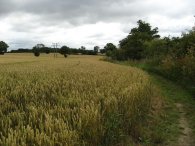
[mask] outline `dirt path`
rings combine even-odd
[[[180,117],[179,124],[181,125],[179,125],[182,130],[181,136],[179,138],[178,142],[178,146],[194,146],[192,145],[192,141],[191,134],[192,130],[189,126],[188,122],[186,118],[186,113],[184,109],[182,104],[178,103],[176,103],[176,105],[180,113]]]

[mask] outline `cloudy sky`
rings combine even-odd
[[[126,36],[130,31],[130,29],[136,26],[136,22],[140,19],[150,23],[154,27],[158,27],[161,36],[180,36],[182,31],[186,31],[191,29],[195,22],[195,4],[193,0],[0,0],[0,39],[8,43],[10,47],[8,50],[22,48],[30,48],[38,43],[43,43],[50,47],[52,43],[58,42],[61,45],[66,45],[70,47],[79,47],[82,45],[87,47],[87,49],[91,49],[95,44],[103,47],[106,43],[111,42],[118,46],[118,41]]]

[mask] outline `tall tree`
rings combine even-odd
[[[104,48],[106,52],[109,51],[113,51],[117,49],[117,48],[114,44],[110,43],[107,43],[105,47]]]
[[[117,48],[114,44],[110,43],[107,43],[103,50],[105,50],[103,51],[107,54],[105,55],[111,57],[113,55],[113,51],[114,53],[117,49]]]
[[[60,53],[63,54],[69,54],[70,52],[70,48],[66,46],[62,46],[60,50]]]
[[[99,51],[100,47],[98,46],[94,46],[94,52],[97,54]]]
[[[86,50],[86,47],[85,46],[81,46],[80,50],[81,49],[82,50]]]
[[[7,48],[9,47],[4,41],[0,41],[0,54],[2,54],[3,55],[6,51],[7,53]]]
[[[144,49],[144,44],[146,41],[150,41],[156,38],[157,38],[161,37],[158,34],[158,29],[157,27],[153,29],[152,28],[150,24],[145,22],[141,20],[140,19],[137,23],[138,25],[139,26],[132,29],[131,30],[128,36],[119,42],[120,48],[126,50],[128,57],[134,59],[141,59],[142,57],[142,53]]]

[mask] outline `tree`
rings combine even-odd
[[[81,47],[80,49],[82,50],[86,50],[86,47],[82,46]]]
[[[98,46],[94,46],[94,51],[96,55],[99,51],[100,47]]]
[[[79,50],[80,52],[81,53],[86,55],[87,54],[86,47],[82,46],[81,47]]]
[[[48,54],[51,52],[51,48],[47,47],[44,47],[45,53]]]
[[[143,57],[142,54],[142,53],[144,49],[144,44],[146,41],[150,41],[157,38],[161,38],[160,37],[158,34],[158,29],[157,27],[153,29],[152,28],[149,23],[147,23],[141,20],[140,19],[137,23],[138,25],[139,26],[132,29],[131,30],[128,36],[119,42],[120,48],[126,50],[127,54],[128,57],[132,59],[141,59]]]
[[[3,55],[4,55],[5,52],[7,52],[7,48],[9,47],[5,42],[1,41],[0,42],[0,54]]]
[[[41,49],[45,47],[45,45],[43,44],[38,44],[34,46],[32,50],[39,50],[39,53]]]
[[[176,47],[178,48],[177,51],[177,57],[181,57],[185,56],[187,52],[191,49],[195,51],[195,31],[189,31],[188,33],[184,33],[183,32],[182,37],[178,42],[180,42],[177,44],[180,44]]]
[[[68,57],[67,54],[64,54],[64,57],[67,58]]]
[[[36,51],[38,52],[34,52],[34,56],[39,57],[40,56],[40,52]]]
[[[109,51],[113,51],[117,49],[117,48],[114,44],[110,43],[107,43],[105,47],[104,48],[106,52]]]
[[[169,49],[167,45],[167,41],[169,40],[165,40],[166,38],[164,39],[156,39],[151,41],[145,42],[144,47],[145,45],[145,48],[143,52],[144,57],[149,59],[150,58],[155,58],[157,61],[157,59],[160,60],[160,59],[168,54]]]
[[[42,44],[38,44],[34,46],[32,50],[33,50],[33,52],[36,57],[40,56],[41,48],[46,47]]]
[[[106,50],[104,49],[100,49],[100,53],[102,54],[106,53]]]
[[[70,54],[70,48],[66,46],[62,46],[60,50],[60,54],[64,54],[62,55],[66,54]]]
[[[111,43],[107,43],[105,47],[104,46],[104,50],[106,54],[106,56],[107,56],[111,57],[114,51],[118,49],[117,48],[114,44]]]
[[[126,51],[121,49],[116,49],[118,50],[114,50],[111,55],[110,57],[114,60],[116,60],[123,61],[128,59],[126,55]]]
[[[43,44],[38,44],[37,43],[36,48],[45,48],[45,45]]]

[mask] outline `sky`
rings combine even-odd
[[[37,44],[42,43],[51,48],[52,43],[59,43],[60,46],[66,45],[73,48],[79,48],[80,46],[84,46],[88,49],[93,49],[95,45],[102,47],[108,43],[112,43],[118,45],[119,41],[127,36],[132,28],[137,26],[137,21],[140,19],[150,24],[152,28],[159,27],[159,33],[162,37],[167,36],[181,36],[181,33],[189,30],[194,26],[195,20],[195,4],[193,0],[0,0],[0,41],[5,41],[10,46],[9,50],[21,48],[31,48]]]

